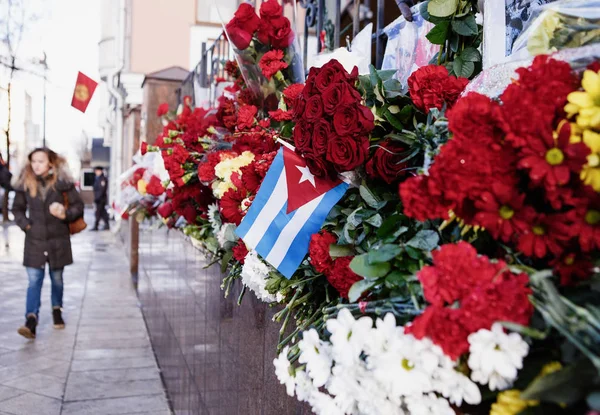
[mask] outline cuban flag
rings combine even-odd
[[[289,280],[298,268],[308,251],[311,235],[318,232],[330,211],[345,193],[349,185],[339,180],[322,179],[311,174],[304,159],[288,148],[284,146],[277,154],[260,187],[259,191],[241,223],[236,230],[237,235],[242,238],[248,248],[252,248]]]

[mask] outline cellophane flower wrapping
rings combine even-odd
[[[289,17],[284,14],[284,9],[277,0],[269,0],[262,3],[258,15],[254,6],[248,3],[242,3],[231,21],[224,25],[225,32],[235,53],[235,58],[238,64],[247,89],[252,92],[255,104],[266,112],[276,110],[281,102],[281,93],[286,86],[304,82],[304,72],[302,60],[302,55],[297,36],[294,29],[295,25],[294,16]]]

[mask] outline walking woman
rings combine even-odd
[[[24,265],[29,279],[26,302],[26,324],[18,329],[19,334],[30,339],[35,338],[41,300],[41,292],[47,263],[51,282],[51,299],[54,328],[61,329],[65,327],[61,312],[63,297],[63,268],[73,263],[70,239],[69,223],[83,216],[83,203],[67,171],[65,159],[47,148],[37,148],[28,155],[28,161],[15,185],[15,197],[12,210],[17,224],[25,233]],[[68,199],[68,209],[65,209],[65,199]]]

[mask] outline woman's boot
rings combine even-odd
[[[36,335],[37,318],[35,316],[31,315],[27,317],[26,324],[18,329],[18,333],[24,337],[30,339],[35,339]]]

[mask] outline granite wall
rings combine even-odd
[[[245,415],[260,415],[310,414],[310,410],[285,394],[285,387],[278,383],[272,362],[275,357],[279,325],[271,321],[275,311],[256,299],[252,293],[247,292],[240,307],[236,303],[240,290],[239,283],[226,299],[220,287],[222,275],[218,266],[206,267],[208,261],[177,231],[140,229],[139,248],[140,259],[139,276],[139,295],[155,352],[164,377],[169,396],[176,414]]]

